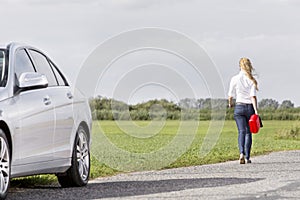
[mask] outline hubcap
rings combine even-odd
[[[10,160],[9,159],[9,153],[6,142],[5,141],[3,138],[0,138],[0,194],[4,194],[6,191],[8,187],[9,181],[9,164]]]
[[[89,172],[90,163],[89,162],[89,148],[87,139],[85,134],[83,130],[81,130],[78,135],[79,138],[76,149],[77,153],[77,157],[78,167],[79,174],[82,180],[86,180],[88,178]]]

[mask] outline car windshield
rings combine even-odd
[[[1,87],[5,86],[6,80],[6,79],[5,72],[6,74],[5,65],[5,61],[6,63],[5,56],[5,51],[0,49],[0,87]]]

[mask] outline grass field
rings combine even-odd
[[[179,142],[175,148],[170,148],[163,156],[168,156],[177,158],[168,165],[162,167],[165,168],[170,168],[214,163],[237,159],[239,155],[237,144],[237,129],[234,121],[226,121],[216,144],[208,154],[204,157],[200,158],[199,154],[202,143],[209,126],[209,121],[201,121],[195,135],[190,131],[188,121],[186,128],[183,129],[182,133],[177,133],[178,129],[180,125],[179,121],[167,121],[164,125],[159,122],[154,122],[150,124],[146,121],[135,121],[136,126],[131,126],[129,122],[121,122],[121,128],[116,125],[114,121],[100,121],[94,122],[93,129],[94,136],[100,133],[104,133],[102,137],[94,137],[93,143],[94,149],[98,148],[102,149],[99,154],[93,152],[92,157],[91,178],[114,175],[115,174],[121,172],[108,166],[119,168],[120,163],[127,166],[128,171],[156,169],[159,164],[165,160],[165,157],[159,158],[151,158],[154,164],[147,162],[146,158],[142,157],[135,158],[134,155],[147,155],[150,153],[166,149],[166,146],[176,139],[176,135],[180,135],[179,140],[188,145],[186,151],[181,155],[175,153],[181,149]],[[253,135],[252,156],[264,154],[274,151],[293,150],[300,149],[300,142],[299,137],[294,138],[284,137],[278,137],[282,132],[286,133],[295,127],[299,127],[299,121],[264,121],[264,126],[258,134]],[[46,176],[38,176],[22,179],[13,180],[13,185],[24,184],[41,184],[56,180],[54,176],[50,175]],[[110,149],[107,143],[110,143],[122,150],[126,152],[130,152],[129,157],[120,155]],[[158,134],[151,134],[153,130]],[[151,128],[147,129],[148,124]],[[154,165],[156,161],[158,165]],[[299,131],[299,128],[294,129]]]
[[[209,121],[201,121],[197,133],[188,150],[183,155],[179,156],[177,160],[164,168],[168,168],[215,163],[231,160],[236,160],[239,156],[237,144],[237,129],[234,121],[226,121],[217,143],[207,156],[203,158],[199,157],[200,148],[209,126]],[[167,121],[160,133],[152,137],[143,139],[140,135],[139,138],[131,137],[121,131],[113,121],[102,121],[98,123],[94,123],[94,128],[93,132],[99,132],[101,127],[102,130],[113,144],[120,148],[133,153],[146,153],[161,149],[174,138],[177,132],[179,125],[179,121]],[[300,140],[292,139],[277,139],[277,135],[282,131],[291,129],[299,122],[295,121],[264,121],[264,126],[258,134],[253,135],[252,156],[259,155],[275,151],[300,149]],[[104,176],[116,173],[117,172],[104,165],[100,164],[99,160],[93,158],[93,167],[91,174],[92,177]],[[136,123],[140,126],[146,126],[148,122],[140,121]],[[110,156],[108,151],[108,152],[106,156]],[[186,135],[192,134],[187,132]]]

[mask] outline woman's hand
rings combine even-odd
[[[228,102],[229,100],[229,105],[228,103],[229,108],[230,108],[234,107],[233,98],[234,97],[229,97]]]

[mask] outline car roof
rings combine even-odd
[[[11,42],[5,45],[6,44],[0,44],[0,48],[3,49],[7,49],[9,46],[9,49],[16,49],[20,47],[32,48],[35,49],[35,48],[29,45],[23,43],[15,42]]]
[[[0,48],[3,49],[7,49],[9,46],[10,50],[12,48],[17,48],[21,46],[28,46],[20,43],[14,42],[12,42],[5,45],[6,44],[0,44]]]

